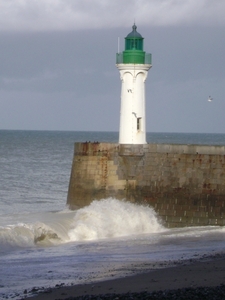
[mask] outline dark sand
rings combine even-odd
[[[79,296],[105,294],[121,294],[147,291],[148,292],[164,290],[170,290],[193,287],[191,288],[204,287],[215,287],[225,283],[225,256],[208,259],[203,261],[187,262],[183,264],[179,264],[174,267],[168,267],[163,269],[153,270],[146,273],[139,274],[123,278],[115,279],[89,284],[76,285],[67,287],[61,287],[46,289],[45,293],[39,291],[39,294],[31,298],[24,295],[24,299],[42,300],[63,299]]]

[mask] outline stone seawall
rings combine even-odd
[[[225,225],[225,146],[186,145],[158,144],[134,145],[124,145],[108,143],[76,143],[69,187],[67,203],[70,208],[82,207],[89,204],[94,200],[110,197],[114,197],[121,200],[124,199],[133,202],[152,206],[161,218],[167,227],[175,227],[209,225]]]

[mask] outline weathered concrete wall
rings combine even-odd
[[[71,207],[81,207],[87,205],[94,199],[100,199],[113,196],[119,199],[125,199],[132,202],[148,204],[154,208],[168,227],[174,227],[204,225],[225,225],[225,146],[178,145],[155,144],[137,145],[124,145],[105,143],[76,143],[69,187],[67,204]]]

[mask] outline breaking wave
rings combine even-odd
[[[1,252],[10,248],[16,248],[57,245],[64,243],[78,241],[95,240],[100,239],[134,235],[146,233],[153,233],[165,230],[158,220],[155,212],[152,208],[110,198],[97,201],[93,201],[89,206],[73,211],[67,210],[56,213],[49,213],[44,216],[42,212],[38,216],[40,220],[34,222],[30,215],[30,222],[22,223],[0,227],[0,238]]]
[[[31,224],[30,225],[21,223],[21,224],[3,227],[0,228],[0,237],[1,251],[10,247],[14,248],[21,247],[31,247],[38,243],[42,243],[48,245],[55,244],[61,240],[57,233],[45,224],[41,223]]]
[[[72,225],[72,229],[67,233],[72,241],[90,240],[126,236],[137,234],[150,233],[158,232],[163,230],[163,226],[158,221],[155,211],[151,208],[146,206],[142,206],[118,200],[110,198],[99,201],[94,201],[87,207],[78,210],[71,225]]]

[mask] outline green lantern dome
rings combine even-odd
[[[143,42],[144,38],[141,35],[141,34],[136,31],[137,27],[135,24],[134,24],[132,28],[134,30],[130,33],[129,33],[125,39],[125,51],[128,50],[139,50],[143,51]]]
[[[144,64],[145,62],[145,53],[143,50],[143,42],[144,38],[141,35],[141,34],[136,31],[137,27],[135,24],[132,27],[133,30],[126,36],[125,41],[125,51],[123,51],[123,59],[124,63]]]
[[[133,29],[131,33],[128,34],[126,38],[139,38],[143,39],[141,35],[141,34],[136,31],[137,27],[135,24],[132,26],[132,30]]]
[[[137,27],[135,24],[132,26],[132,30],[125,38],[125,50],[121,53],[117,53],[117,64],[121,63],[126,64],[151,64],[151,54],[146,54],[144,50],[143,49],[144,39],[141,34],[137,32]]]

